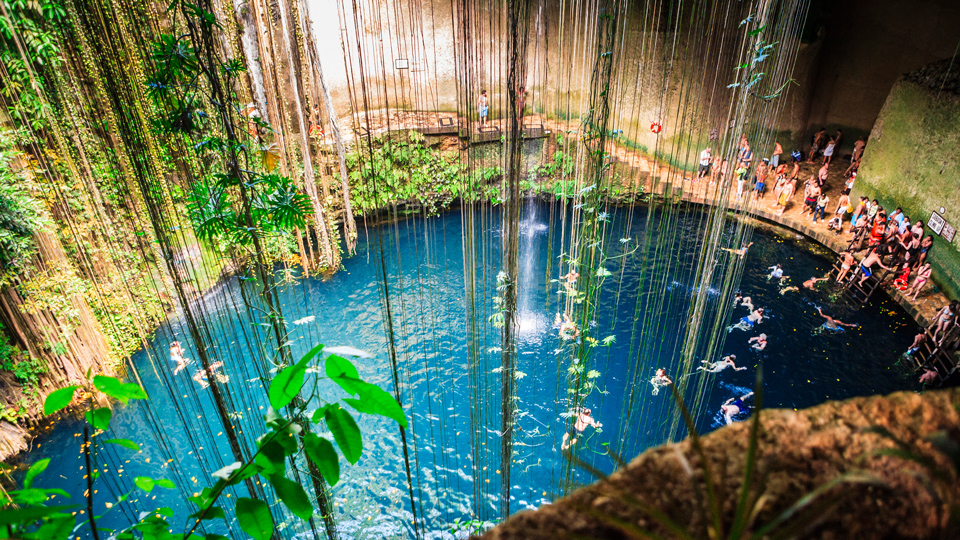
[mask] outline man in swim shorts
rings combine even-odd
[[[829,316],[822,313],[822,309],[819,307],[817,308],[819,315],[827,320],[823,323],[822,328],[834,331],[842,331],[842,327],[849,327],[854,328],[859,325],[853,324],[845,323],[839,320]]]
[[[745,404],[745,400],[754,395],[753,391],[737,398],[729,398],[721,407],[721,411],[724,416],[726,424],[729,425],[733,423],[733,417],[738,415],[743,412],[748,412],[750,408],[749,406]]]
[[[873,272],[872,266],[877,263],[881,268],[889,270],[889,267],[886,266],[881,262],[879,253],[877,251],[874,247],[860,263],[860,268],[862,275],[858,285],[862,286],[865,281],[870,278]]]

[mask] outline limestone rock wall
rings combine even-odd
[[[883,487],[847,484],[830,491],[846,495],[839,505],[804,522],[802,538],[854,538],[861,540],[888,538],[938,538],[938,526],[946,523],[944,500],[960,501],[960,486],[947,461],[922,438],[945,429],[955,441],[960,440],[960,388],[921,394],[907,392],[832,402],[801,411],[771,410],[762,412],[762,429],[759,441],[759,474],[752,494],[766,499],[750,530],[756,531],[805,495],[847,471],[865,470],[885,481]],[[642,536],[625,534],[615,523],[642,528],[666,538],[676,537],[656,525],[640,509],[642,503],[657,508],[696,538],[707,538],[703,469],[689,439],[681,443],[661,446],[647,451],[611,477],[537,510],[518,514],[484,535],[489,540],[583,538],[630,538]],[[705,454],[722,497],[721,514],[728,527],[734,514],[746,460],[750,424],[740,423],[714,432],[702,438]],[[940,501],[935,500],[918,479],[922,467],[899,458],[873,455],[876,450],[894,447],[889,440],[863,430],[880,425],[902,440],[919,446],[923,455],[936,461],[939,472],[934,479]]]
[[[944,218],[955,227],[960,228],[960,95],[941,88],[942,77],[935,77],[926,70],[927,75],[902,78],[891,90],[871,133],[853,194],[876,198],[889,213],[899,206],[914,221],[919,219],[928,224],[933,212],[944,208]],[[951,298],[960,298],[960,234],[951,243],[935,233],[933,251],[929,259],[934,270],[934,280]],[[932,79],[929,85],[917,82]]]

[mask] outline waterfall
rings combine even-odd
[[[538,207],[534,197],[529,197],[526,202],[519,228],[520,239],[519,252],[519,263],[517,311],[519,330],[522,335],[536,334],[542,329],[546,319],[546,315],[537,311],[536,301],[538,276],[537,275],[537,262],[539,258],[540,238],[547,229],[547,224],[538,221]]]

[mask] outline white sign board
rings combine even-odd
[[[935,233],[939,235],[944,226],[945,222],[944,218],[937,212],[933,212],[927,224],[931,230]]]

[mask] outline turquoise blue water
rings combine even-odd
[[[500,515],[500,418],[499,331],[488,322],[499,264],[499,214],[488,211],[476,220],[476,257],[475,320],[468,315],[470,288],[465,286],[463,220],[459,211],[428,219],[411,218],[378,229],[362,226],[357,256],[344,261],[344,269],[325,281],[311,278],[285,285],[279,294],[290,328],[298,356],[317,343],[354,346],[375,356],[355,361],[362,377],[392,391],[393,385],[382,309],[385,291],[391,303],[403,401],[411,427],[408,433],[415,507],[427,537],[446,537],[454,519],[493,519]],[[779,293],[783,285],[767,279],[768,267],[780,262],[793,285],[826,273],[831,263],[821,248],[791,234],[757,230],[748,255],[741,290],[770,316],[754,330],[726,333],[722,354],[735,354],[744,371],[727,370],[706,380],[704,406],[696,412],[699,429],[706,432],[721,425],[720,403],[753,389],[757,366],[763,365],[766,407],[803,408],[833,399],[918,388],[913,376],[896,362],[911,341],[915,325],[894,302],[878,296],[865,308],[849,304],[833,289]],[[603,428],[584,432],[578,455],[603,471],[614,470],[608,447],[628,457],[664,441],[672,405],[669,391],[653,396],[648,381],[659,366],[677,378],[678,362],[674,355],[683,333],[702,216],[693,208],[671,216],[669,248],[654,256],[637,245],[648,226],[661,231],[662,216],[647,220],[646,209],[613,211],[607,233],[608,277],[603,286],[593,323],[585,335],[616,338],[610,347],[598,347],[591,361],[596,386],[584,401]],[[233,461],[208,395],[191,378],[197,364],[174,376],[166,350],[173,339],[183,342],[189,359],[197,354],[176,314],[158,332],[152,346],[132,358],[151,400],[116,408],[108,437],[125,437],[142,444],[140,453],[109,445],[103,456],[111,471],[98,480],[94,508],[101,511],[120,494],[131,490],[133,476],[174,478],[181,490],[135,491],[129,503],[116,506],[99,521],[104,527],[122,527],[141,512],[168,505],[182,524],[190,511],[183,498],[212,483],[208,473]],[[558,309],[558,257],[561,253],[561,207],[531,203],[525,208],[520,244],[518,386],[518,422],[510,479],[512,512],[544,505],[569,487],[592,481],[591,475],[574,467],[569,474],[559,448],[569,424],[565,417],[570,348],[553,325]],[[385,419],[363,415],[364,455],[355,467],[341,459],[342,479],[332,491],[340,530],[347,537],[413,536],[413,521],[398,429]],[[261,330],[248,324],[236,282],[230,280],[204,297],[215,347],[229,381],[224,385],[239,428],[255,438],[266,397],[249,349]],[[66,421],[36,441],[27,461],[50,457],[54,461],[37,483],[64,488],[79,502],[85,488],[78,423]],[[635,314],[661,308],[644,344],[653,359],[635,367],[638,350],[630,346],[640,329]],[[838,333],[819,332],[818,305],[826,313],[859,327]],[[296,518],[285,517],[277,510],[284,537],[309,530]],[[746,340],[762,332],[769,336],[769,345],[761,354],[751,350]],[[733,300],[711,289],[708,313]],[[343,397],[335,387],[320,384],[324,399]],[[467,340],[472,319],[476,321],[476,343]],[[381,246],[386,276],[386,290],[380,275]],[[739,320],[747,311],[738,307],[732,315]],[[242,486],[230,496],[244,496]]]

